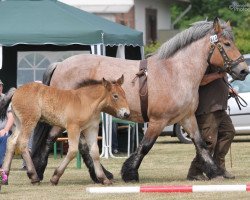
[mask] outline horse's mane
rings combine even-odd
[[[102,80],[86,79],[88,80],[83,80],[82,82],[78,83],[76,88],[78,88],[90,86],[95,85],[102,84]],[[115,83],[117,82],[113,80],[113,81],[110,82]]]
[[[160,47],[156,53],[159,59],[165,59],[170,57],[173,55],[179,50],[185,47],[193,42],[198,40],[202,38],[208,34],[208,33],[215,34],[213,27],[213,22],[209,21],[198,21],[200,22],[193,23],[191,27],[179,33],[175,36],[166,42]],[[220,20],[220,24],[222,28],[223,32],[222,35],[233,40],[234,40],[234,38],[231,27],[224,22],[226,21]]]

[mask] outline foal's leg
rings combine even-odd
[[[82,156],[84,162],[89,171],[90,176],[92,180],[96,183],[100,183],[100,182],[97,177],[95,173],[94,164],[92,159],[90,155],[89,148],[83,135],[81,133],[79,144],[79,150]],[[101,166],[106,176],[109,180],[112,180],[113,178],[113,174],[104,168],[102,164]]]
[[[165,125],[165,123],[161,122],[154,122],[150,121],[149,124],[148,128],[139,146],[134,153],[133,152],[130,156],[124,163],[121,170],[122,179],[126,182],[135,181],[139,181],[139,177],[138,170],[142,161],[144,157],[150,150],[163,129]]]
[[[4,160],[3,165],[2,167],[6,174],[9,175],[9,170],[10,172],[11,163],[14,155],[15,147],[16,149],[17,139],[18,137],[20,132],[19,129],[18,125],[15,130],[8,139],[7,144],[5,156]]]
[[[185,130],[189,133],[196,148],[196,155],[201,161],[197,167],[201,168],[202,171],[206,174],[209,179],[214,178],[217,176],[223,175],[222,174],[222,170],[218,168],[213,159],[207,148],[207,147],[200,134],[195,116],[194,115],[181,121],[181,124]]]
[[[68,138],[69,148],[66,156],[62,162],[56,170],[55,170],[53,175],[50,181],[53,185],[57,185],[60,178],[64,172],[67,166],[71,160],[75,158],[78,150],[78,146],[80,134],[80,130],[78,126],[71,125],[71,126],[67,128],[68,134]]]
[[[28,119],[24,119],[22,120],[26,122],[21,124],[21,133],[19,137],[18,138],[18,142],[19,148],[22,153],[22,156],[25,161],[27,168],[27,174],[30,179],[31,179],[31,183],[35,183],[40,182],[40,179],[39,179],[36,171],[29,151],[28,144],[30,136],[35,127],[37,123],[36,119],[32,118]]]
[[[99,148],[97,144],[97,135],[98,129],[95,128],[97,127],[92,127],[84,131],[84,134],[85,138],[90,150],[90,155],[93,161],[95,173],[97,178],[100,182],[101,183],[105,185],[109,185],[112,184],[112,181],[108,179],[104,173],[101,165],[100,162]]]

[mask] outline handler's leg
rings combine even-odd
[[[220,111],[220,113],[218,117],[220,118],[220,122],[218,134],[218,138],[214,153],[214,157],[215,161],[217,164],[223,171],[224,172],[223,177],[229,179],[233,179],[236,177],[235,176],[227,171],[225,165],[225,159],[226,155],[228,152],[232,142],[235,134],[235,130],[230,117],[229,116],[226,112],[227,111]]]
[[[138,170],[143,159],[147,154],[150,150],[163,129],[165,125],[165,123],[161,122],[154,122],[150,121],[149,124],[148,128],[139,146],[134,153],[133,152],[130,156],[124,163],[121,170],[122,179],[126,182],[135,181],[139,181],[139,177]]]

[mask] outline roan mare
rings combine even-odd
[[[234,38],[230,24],[216,18],[212,21],[205,21],[197,22],[162,45],[154,55],[147,59],[147,86],[148,101],[147,114],[149,119],[148,128],[138,148],[124,163],[121,170],[122,179],[126,182],[139,180],[138,170],[144,157],[150,150],[158,137],[165,126],[179,122],[190,135],[196,148],[196,152],[200,155],[202,161],[201,165],[207,176],[211,178],[221,175],[221,172],[214,162],[207,150],[205,144],[201,138],[197,125],[196,119],[194,114],[198,103],[198,90],[200,82],[209,64],[217,66],[219,70],[228,72],[235,79],[244,80],[249,72],[247,65],[239,51],[234,44]],[[133,81],[139,70],[140,61],[136,61],[93,55],[83,55],[85,54],[71,57],[48,68],[45,74],[45,78],[44,83],[60,88],[67,89],[72,89],[77,88],[77,84],[83,80],[88,79],[98,79],[104,76],[111,79],[121,73],[125,74],[125,78],[123,87],[129,104],[130,112],[129,120],[137,122],[144,122],[141,109],[138,80]],[[34,142],[33,155],[33,160],[39,176],[42,180],[47,161],[49,142],[54,135],[48,134],[46,137],[38,139],[39,131],[43,129],[42,126],[37,128],[37,136]],[[98,182],[93,171],[93,162],[89,156],[87,146],[83,144],[79,144],[83,159],[89,170],[91,178],[96,182]],[[103,110],[108,113],[113,114],[107,110]],[[41,135],[45,136],[42,130]]]
[[[89,148],[91,158],[94,164],[94,170],[98,181],[104,184],[111,184],[112,182],[106,176],[102,169],[99,158],[99,151],[97,143],[98,129],[100,121],[100,113],[104,110],[108,110],[114,115],[120,118],[125,118],[129,116],[130,112],[124,91],[121,86],[124,80],[123,74],[117,81],[110,82],[104,79],[101,81],[88,80],[79,84],[80,88],[75,90],[63,90],[38,83],[29,83],[22,86],[15,91],[13,96],[5,102],[5,107],[9,104],[11,99],[12,105],[12,111],[14,116],[16,128],[14,132],[8,140],[7,149],[3,165],[4,172],[8,175],[10,170],[11,163],[16,145],[18,145],[24,159],[27,165],[27,173],[33,184],[40,181],[35,169],[28,150],[28,141],[32,132],[39,121],[43,121],[51,125],[56,126],[55,129],[61,131],[67,129],[69,148],[65,158],[56,170],[50,180],[52,184],[56,185],[70,161],[75,157],[78,150],[80,136],[84,138]]]

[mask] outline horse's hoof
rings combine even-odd
[[[114,177],[112,173],[105,169],[104,172],[107,178],[110,180],[114,179]]]
[[[210,180],[216,180],[220,181],[226,179],[224,177],[220,175],[221,176],[218,176],[210,178]]]
[[[121,176],[122,174],[122,178],[124,182],[139,182],[139,175],[137,169],[136,171],[132,170],[130,171],[122,171]]]

